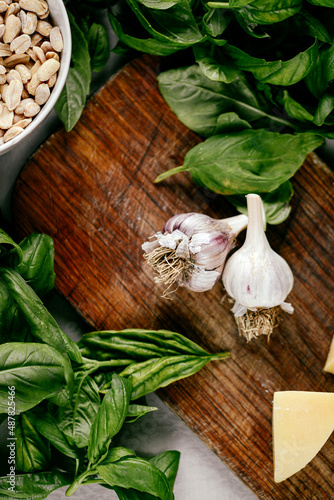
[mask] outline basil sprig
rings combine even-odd
[[[0,422],[8,421],[16,439],[15,492],[8,489],[8,476],[0,477],[0,497],[17,499],[46,498],[49,493],[62,486],[68,485],[66,495],[70,496],[82,485],[96,483],[115,491],[121,500],[134,500],[154,497],[163,500],[173,500],[173,487],[178,467],[180,453],[168,451],[155,457],[141,457],[132,450],[118,446],[124,428],[157,408],[148,406],[140,398],[148,393],[194,373],[211,360],[226,359],[229,353],[210,354],[191,340],[175,332],[160,330],[129,329],[120,331],[99,331],[85,334],[76,344],[62,331],[44,304],[43,297],[52,289],[54,282],[54,251],[52,239],[45,235],[32,234],[18,245],[5,233],[0,231]],[[10,412],[8,405],[10,391],[11,401]]]

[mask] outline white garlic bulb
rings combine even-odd
[[[293,274],[287,262],[270,247],[263,226],[263,213],[261,197],[255,194],[248,194],[247,199],[248,217],[249,218],[245,242],[242,247],[231,256],[226,263],[223,275],[223,283],[227,292],[235,301],[232,311],[235,316],[239,329],[248,339],[263,334],[270,335],[276,323],[279,307],[290,313],[294,312],[292,306],[285,301],[293,286]]]
[[[228,219],[216,220],[204,214],[190,213],[177,215],[168,220],[162,231],[157,233],[151,237],[152,241],[145,242],[142,246],[147,261],[159,275],[154,279],[158,283],[163,283],[168,286],[164,296],[168,294],[172,286],[185,286],[194,292],[203,292],[211,289],[220,278],[227,255],[233,246],[237,234],[247,226],[248,217],[242,214]]]

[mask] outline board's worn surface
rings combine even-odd
[[[313,461],[302,471],[283,483],[275,484],[273,480],[271,419],[273,393],[277,390],[334,391],[334,376],[322,372],[332,336],[333,326],[333,174],[312,154],[293,180],[295,192],[290,218],[282,225],[267,228],[268,238],[273,248],[288,261],[295,275],[295,286],[289,298],[295,309],[294,315],[285,315],[268,344],[265,337],[248,343],[238,336],[228,301],[221,302],[225,292],[220,282],[210,292],[195,294],[181,288],[176,291],[172,301],[161,298],[164,288],[155,284],[153,272],[143,260],[141,245],[151,235],[162,228],[165,221],[176,213],[196,211],[220,218],[236,214],[234,210],[223,198],[195,186],[187,174],[179,174],[158,185],[152,184],[155,177],[167,169],[181,164],[185,153],[200,140],[180,124],[163,101],[157,89],[156,76],[159,69],[157,60],[146,58],[132,62],[91,99],[79,123],[71,133],[60,131],[43,145],[22,171],[13,199],[13,216],[18,238],[34,231],[44,231],[55,239],[57,288],[91,324],[93,329],[121,329],[126,327],[163,328],[183,333],[210,351],[231,350],[231,359],[222,362],[214,361],[194,376],[174,384],[160,392],[165,401],[223,461],[227,463],[261,499],[334,499],[333,467],[334,459],[334,441],[333,436]]]

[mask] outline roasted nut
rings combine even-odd
[[[35,102],[39,105],[43,105],[49,99],[50,95],[50,89],[47,83],[40,83],[36,89],[35,94]]]
[[[12,139],[18,135],[25,130],[21,127],[17,126],[11,126],[4,135],[3,138],[5,143]]]
[[[27,54],[13,54],[5,59],[3,64],[8,68],[10,68],[14,67],[18,64],[24,64],[28,63],[29,59],[29,55]]]
[[[17,79],[10,82],[5,94],[5,98],[4,100],[7,105],[9,111],[13,111],[19,104],[20,103],[22,94],[23,86],[22,82]]]
[[[26,34],[22,34],[14,39],[11,43],[10,45],[10,49],[11,51],[16,53],[17,54],[22,54],[26,52],[29,48],[31,45],[31,40],[30,36]]]
[[[9,129],[12,125],[13,123],[14,112],[13,111],[9,111],[5,103],[0,103],[0,128],[1,128],[5,130]]]
[[[63,50],[63,40],[61,32],[59,28],[60,27],[53,27],[50,33],[50,42],[52,46],[55,51],[60,52]]]
[[[46,21],[42,20],[40,20],[37,22],[36,31],[39,33],[43,36],[48,37],[50,36],[50,33],[53,28],[51,24]]]
[[[31,70],[26,65],[22,64],[19,64],[15,66],[15,70],[20,74],[21,80],[23,84],[27,83],[31,78]]]
[[[41,81],[45,81],[49,80],[50,77],[57,72],[60,66],[59,62],[52,58],[47,60],[42,64],[37,73],[38,77]]]
[[[18,36],[21,30],[21,21],[16,15],[12,14],[10,15],[9,15],[5,23],[6,29],[5,27],[5,32],[3,36],[3,39],[4,43],[10,43],[12,42],[14,38]]]

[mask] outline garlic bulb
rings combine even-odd
[[[264,231],[262,201],[259,195],[253,194],[246,195],[249,220],[245,241],[242,247],[231,256],[226,263],[223,275],[223,283],[227,292],[235,301],[232,311],[234,313],[239,330],[248,340],[261,334],[270,335],[277,323],[277,318],[280,308],[290,313],[294,312],[292,306],[285,301],[293,286],[293,275],[288,263],[271,248]]]
[[[203,214],[189,213],[176,215],[167,221],[162,232],[158,232],[150,238],[152,241],[145,242],[142,246],[147,261],[158,274],[154,281],[167,285],[167,289],[164,293],[165,298],[173,286],[185,286],[194,292],[203,292],[211,289],[220,278],[227,255],[233,246],[235,238],[239,232],[247,226],[248,216],[241,215],[221,220],[216,220]]]

